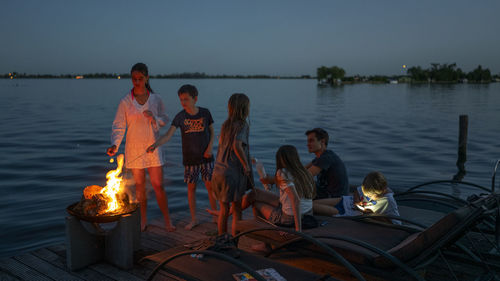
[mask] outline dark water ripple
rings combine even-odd
[[[404,189],[423,182],[440,179],[451,179],[457,171],[455,164],[457,156],[458,120],[460,114],[469,115],[469,133],[465,180],[489,187],[494,160],[500,158],[499,129],[500,84],[478,85],[349,85],[332,88],[317,88],[313,80],[152,80],[152,86],[161,95],[171,119],[181,109],[176,92],[180,85],[187,83],[196,85],[200,92],[198,104],[210,109],[215,122],[214,126],[217,136],[221,125],[227,116],[227,100],[233,92],[244,92],[250,97],[251,155],[261,160],[270,174],[274,172],[276,150],[283,144],[295,144],[304,163],[311,161],[313,155],[307,153],[305,131],[314,127],[323,127],[332,135],[329,147],[338,153],[345,162],[351,183],[359,185],[368,171],[379,170],[385,174],[391,187],[395,189]],[[65,208],[80,199],[84,187],[92,184],[105,185],[105,174],[117,165],[109,163],[105,151],[109,144],[111,125],[119,99],[132,87],[127,80],[52,80],[18,80],[15,85],[9,80],[0,80],[0,94],[4,100],[0,105],[0,195],[0,221],[5,228],[0,234],[0,256],[8,256],[63,241]],[[171,212],[187,212],[187,189],[183,180],[180,135],[178,131],[164,149],[166,164],[164,171],[165,186]],[[148,217],[161,217],[152,188],[148,185]],[[462,196],[475,192],[469,188],[442,185],[434,188]],[[198,206],[208,206],[206,189],[200,181],[197,192]],[[132,174],[125,170],[126,187],[134,189]]]

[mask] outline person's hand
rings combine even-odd
[[[260,178],[260,180],[262,184],[267,185],[271,184],[271,180],[270,182],[269,176],[265,176],[267,177]]]
[[[213,155],[211,150],[206,150],[203,155],[204,158],[211,158],[212,156]]]
[[[251,174],[251,170],[249,165],[245,165],[244,167],[244,171],[245,175],[250,176]]]
[[[361,205],[362,205],[362,201],[363,199],[361,195],[357,193],[355,193],[353,197],[353,200],[354,204]]]
[[[153,145],[149,146],[146,151],[149,153],[155,152],[153,151],[157,148],[156,147],[153,143]]]
[[[366,209],[366,208],[361,211],[365,214],[369,214],[374,213],[371,209]]]
[[[144,118],[145,117],[152,123],[156,123],[156,120],[153,114],[150,110],[147,110],[143,111]]]
[[[354,205],[352,209],[355,210],[360,211],[364,211],[365,208],[364,207],[362,203],[360,202],[356,203],[354,203]]]
[[[114,145],[112,146],[108,148],[107,147],[106,153],[110,156],[114,156],[116,154],[117,150],[117,149],[116,145]]]

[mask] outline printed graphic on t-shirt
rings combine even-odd
[[[205,130],[204,123],[204,117],[197,119],[186,119],[184,120],[184,124],[186,127],[185,133],[203,132]]]

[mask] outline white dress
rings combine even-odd
[[[169,120],[165,112],[165,108],[159,94],[151,93],[144,105],[140,105],[130,91],[126,96],[121,99],[112,127],[111,144],[117,146],[117,151],[126,133],[125,154],[125,168],[137,168],[142,169],[150,167],[162,166],[164,164],[161,147],[159,147],[152,153],[146,153],[146,149],[158,139],[159,135],[159,128],[165,125]],[[142,113],[149,109],[153,114],[156,120],[156,124],[152,124]]]

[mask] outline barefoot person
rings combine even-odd
[[[220,210],[220,214],[218,217],[218,231],[219,235],[227,233],[227,227],[230,205],[233,211],[232,230],[232,234],[235,235],[235,226],[237,221],[241,220],[241,209],[242,199],[248,189],[253,186],[253,178],[249,150],[249,126],[247,119],[249,114],[250,100],[245,94],[235,93],[230,98],[228,102],[228,117],[221,127],[218,150],[212,178],[212,186],[216,199],[219,200]]]
[[[274,176],[267,176],[261,179],[262,184],[276,184],[279,190],[279,195],[262,189],[254,189],[243,197],[242,206],[243,210],[253,205],[257,215],[262,217],[272,224],[280,226],[290,227],[294,227],[296,231],[302,231],[302,217],[308,214],[312,214],[313,202],[312,200],[315,196],[315,191],[314,180],[311,175],[304,167],[301,162],[297,151],[295,147],[291,145],[282,145],[276,153],[276,172]],[[216,216],[220,212],[206,211]]]
[[[191,217],[191,222],[186,225],[185,229],[190,230],[199,223],[196,217],[196,184],[199,178],[200,173],[208,193],[209,202],[211,207],[214,212],[217,208],[216,201],[213,195],[211,187],[211,182],[214,160],[212,152],[214,136],[213,121],[210,111],[206,108],[195,106],[198,99],[198,91],[195,86],[187,84],[180,87],[178,94],[183,110],[178,113],[173,120],[171,126],[168,131],[149,147],[147,151],[151,153],[159,146],[169,141],[177,128],[181,128],[182,146],[184,173],[184,180],[187,184],[188,190],[188,200]]]
[[[144,231],[147,225],[146,171],[146,168],[149,174],[150,180],[155,192],[158,205],[164,217],[165,224],[167,231],[174,231],[175,227],[172,224],[170,219],[166,194],[163,188],[163,161],[160,149],[153,153],[145,153],[148,146],[155,141],[159,134],[159,127],[164,126],[168,120],[163,103],[159,95],[154,93],[149,84],[148,67],[142,63],[136,63],[131,70],[131,75],[133,86],[132,90],[123,97],[120,101],[112,127],[111,146],[107,149],[107,153],[110,157],[116,154],[123,139],[126,133],[125,158],[125,167],[131,170],[135,181],[137,198],[140,204],[141,216],[141,230]]]

